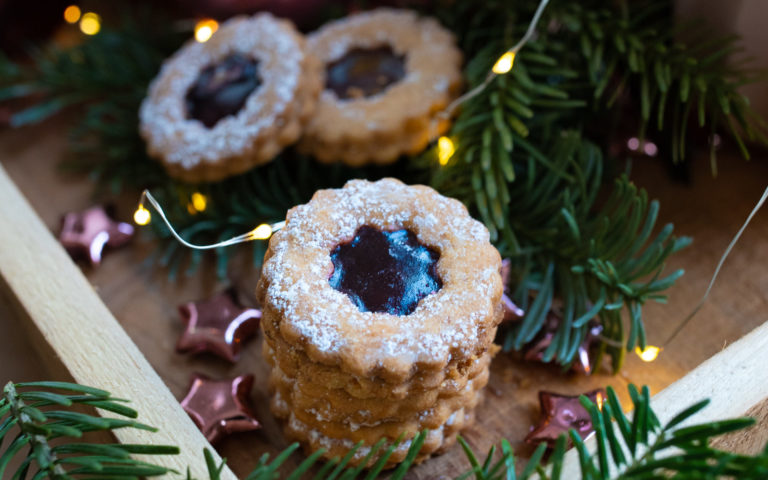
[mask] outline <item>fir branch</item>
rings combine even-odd
[[[131,458],[131,454],[154,455],[178,454],[178,448],[171,446],[149,445],[99,444],[84,442],[80,440],[84,433],[98,431],[112,431],[123,428],[135,428],[154,431],[152,427],[136,422],[137,412],[125,406],[122,400],[112,398],[108,392],[75,384],[59,382],[35,382],[17,384],[9,383],[4,387],[0,405],[0,478],[25,479],[31,472],[34,479],[45,478],[64,480],[73,478],[132,479],[165,475],[172,472],[166,468]],[[117,418],[98,417],[72,409],[78,405],[92,407],[117,414]],[[19,455],[26,446],[29,450],[15,473],[4,475],[11,460]],[[3,448],[3,441],[15,428],[19,433]]]
[[[289,446],[270,462],[268,454],[263,454],[257,466],[244,480],[275,480],[279,478],[298,479],[314,468],[316,473],[310,477],[314,480],[354,480],[360,478],[364,480],[374,480],[381,477],[384,467],[391,456],[401,444],[401,440],[394,441],[382,451],[387,442],[383,439],[372,445],[357,466],[350,466],[349,461],[362,449],[362,442],[355,445],[342,459],[334,458],[320,466],[319,459],[325,450],[318,450],[301,462],[293,471],[280,473],[280,469],[291,454],[299,449],[299,444],[295,443]],[[460,436],[458,440],[471,466],[469,470],[454,478],[463,480],[473,476],[478,480],[501,480],[514,471],[514,463],[513,454],[508,441],[502,440],[502,454],[495,459],[496,448],[492,446],[481,465],[470,446]],[[388,480],[401,480],[411,470],[429,432],[424,430],[409,441],[409,447],[404,460],[387,476]],[[218,465],[214,462],[209,452],[205,449],[204,453],[207,464],[210,480],[220,480],[220,473],[225,462]],[[540,458],[544,450],[543,444],[538,450]],[[192,480],[188,473],[187,480]],[[525,479],[527,474],[520,478]]]
[[[681,270],[662,276],[666,258],[689,243],[691,239],[671,237],[672,225],[667,225],[651,240],[659,208],[657,201],[649,202],[645,192],[636,188],[625,176],[616,179],[611,197],[601,204],[596,200],[603,181],[604,161],[601,150],[576,131],[564,131],[540,144],[551,146],[542,152],[507,123],[463,123],[460,116],[455,128],[458,147],[452,165],[435,171],[432,183],[439,190],[473,205],[491,231],[501,253],[512,260],[515,290],[513,298],[528,312],[521,323],[505,331],[502,343],[506,350],[520,350],[540,334],[555,297],[563,302],[562,320],[543,359],[567,365],[572,362],[589,328],[588,322],[597,316],[604,327],[604,336],[617,341],[600,347],[611,354],[615,370],[620,369],[625,351],[612,345],[626,343],[626,350],[645,346],[645,332],[641,317],[642,305],[649,300],[665,301],[664,291],[682,274]],[[488,95],[492,117],[516,118],[498,101],[490,100],[496,91]],[[623,307],[630,315],[629,333],[625,333],[620,313]],[[458,179],[471,177],[471,189]],[[479,141],[466,141],[463,136],[481,136]],[[537,292],[535,301],[529,304],[532,292]]]
[[[603,479],[618,479],[679,478],[683,479],[722,478],[759,479],[768,475],[768,448],[754,456],[742,455],[716,449],[710,446],[711,439],[728,433],[745,429],[755,423],[750,417],[683,426],[708,404],[708,399],[685,409],[662,426],[650,405],[651,396],[647,386],[639,390],[633,385],[629,385],[629,391],[633,404],[633,415],[631,421],[624,413],[615,391],[611,387],[607,387],[607,398],[601,406],[595,405],[587,397],[581,396],[581,403],[589,412],[595,429],[597,449],[594,454],[588,451],[584,442],[575,430],[570,430],[569,435],[579,455],[581,475],[582,480]],[[553,466],[541,477],[547,480],[557,480],[561,478],[557,466],[563,462],[565,439],[561,437],[550,461]]]
[[[631,418],[626,415],[615,391],[607,386],[606,396],[598,406],[582,395],[581,402],[590,414],[596,433],[596,450],[591,453],[575,429],[559,437],[546,465],[543,460],[547,445],[543,442],[533,453],[518,476],[515,469],[518,462],[508,441],[503,439],[480,458],[460,436],[458,440],[471,468],[453,477],[458,479],[499,480],[507,478],[527,479],[536,474],[544,480],[565,480],[562,470],[568,441],[572,442],[578,454],[582,480],[669,478],[691,479],[733,477],[743,479],[762,479],[768,475],[768,448],[753,456],[736,454],[712,448],[709,443],[713,438],[751,426],[755,421],[747,418],[690,424],[707,404],[707,400],[691,405],[662,426],[651,406],[650,390],[629,385],[628,390],[633,412]],[[4,474],[9,461],[26,446],[30,447],[13,479],[24,478],[34,469],[34,479],[109,478],[131,479],[175,473],[161,467],[131,459],[130,454],[176,454],[179,449],[167,446],[82,443],[79,438],[84,432],[122,428],[151,428],[130,420],[102,418],[73,411],[74,405],[88,405],[132,419],[138,414],[104,391],[75,384],[58,382],[35,382],[22,384],[8,383],[0,400],[0,475]],[[245,480],[299,479],[306,475],[317,480],[373,480],[380,477],[385,464],[400,444],[401,440],[388,443],[382,439],[369,449],[359,466],[350,466],[349,461],[363,447],[359,443],[342,458],[319,464],[323,451],[314,452],[291,471],[286,471],[285,462],[298,448],[298,444],[291,445],[271,460],[265,453]],[[410,471],[428,433],[424,431],[412,438],[404,461],[387,477],[391,480],[401,480]],[[205,449],[204,454],[210,480],[220,480],[224,462],[217,464],[209,451]],[[5,446],[3,440],[15,426],[21,432]],[[185,478],[192,480],[189,470]]]
[[[735,139],[743,156],[748,159],[750,155],[742,137],[768,146],[768,124],[751,110],[748,99],[738,91],[742,86],[762,79],[765,75],[736,60],[727,61],[729,55],[738,54],[741,49],[738,36],[712,37],[711,32],[698,23],[675,26],[672,22],[671,4],[657,0],[648,2],[629,2],[621,9],[607,8],[600,2],[568,2],[559,15],[564,31],[580,44],[581,69],[586,69],[594,100],[599,108],[612,109],[614,101],[625,94],[639,99],[640,137],[650,128],[662,133],[671,129],[669,150],[674,163],[685,159],[688,118],[693,116],[700,127],[709,126],[712,135],[722,126]],[[714,142],[709,141],[713,172],[716,173]],[[687,37],[687,44],[678,39]]]
[[[656,131],[668,141],[668,152],[673,162],[682,161],[686,154],[689,119],[701,127],[708,126],[712,135],[722,129],[732,135],[745,158],[749,158],[749,151],[743,139],[768,146],[768,124],[752,110],[747,99],[739,91],[742,86],[765,78],[765,72],[755,70],[750,61],[727,58],[741,51],[738,36],[715,36],[698,21],[676,26],[673,20],[673,6],[669,0],[622,1],[610,3],[598,0],[583,2],[553,2],[546,10],[536,37],[526,47],[525,51],[543,53],[541,65],[518,57],[513,72],[521,65],[527,72],[516,81],[560,89],[560,98],[536,100],[538,106],[554,107],[559,115],[544,115],[536,108],[536,116],[556,132],[559,120],[567,122],[566,128],[585,127],[592,140],[601,145],[608,145],[619,120],[625,129],[635,129],[642,138],[648,130]],[[520,36],[538,2],[529,0],[513,3],[491,0],[480,10],[467,3],[437,11],[440,18],[456,32],[465,51],[474,61],[481,60],[483,74],[516,37]],[[714,144],[710,144],[713,167],[715,173]],[[470,82],[476,85],[477,79],[468,68]]]
[[[543,360],[567,364],[572,361],[593,316],[598,318],[605,328],[604,335],[615,341],[600,346],[611,353],[615,369],[620,368],[625,352],[613,345],[624,342],[627,350],[646,346],[641,307],[647,300],[666,301],[663,293],[683,271],[662,275],[665,259],[691,241],[672,237],[672,226],[666,226],[651,240],[659,206],[624,178],[617,179],[610,199],[598,204],[597,196],[613,168],[599,146],[610,144],[612,132],[604,127],[599,131],[590,124],[602,124],[628,107],[614,101],[622,95],[639,98],[637,129],[642,137],[647,128],[670,129],[673,146],[669,150],[675,162],[684,156],[687,116],[680,113],[680,103],[696,101],[711,124],[737,124],[748,137],[765,142],[763,121],[739,122],[753,115],[736,88],[748,80],[748,73],[720,62],[729,47],[705,58],[698,58],[706,48],[690,48],[673,40],[678,31],[671,27],[669,8],[662,2],[636,2],[609,7],[600,2],[571,4],[555,4],[546,12],[546,28],[520,52],[511,74],[499,78],[482,94],[465,105],[450,134],[458,148],[447,168],[436,167],[434,153],[427,153],[422,161],[433,165],[432,185],[442,192],[463,199],[488,226],[502,253],[512,258],[518,274],[516,300],[527,307],[531,290],[538,293],[524,321],[504,336],[506,349],[520,349],[538,335],[554,298],[563,303],[562,321]],[[504,20],[493,22],[488,10],[464,16],[473,25],[490,22],[494,40],[522,33],[517,11],[505,16],[511,7],[491,1],[488,8]],[[493,40],[480,48],[466,69],[471,84],[478,83],[505,45]],[[716,88],[692,90],[688,79],[712,78]],[[675,100],[677,106],[666,108],[664,103],[654,103],[664,95]],[[523,2],[519,12],[530,10],[536,2]],[[629,328],[624,327],[621,310],[628,312]]]
[[[573,480],[564,476],[563,468],[568,442],[572,442],[579,457],[580,479],[585,480],[635,480],[653,478],[668,478],[691,479],[731,477],[757,480],[768,475],[768,448],[754,456],[736,454],[710,447],[711,440],[721,435],[745,429],[754,424],[754,419],[743,418],[687,425],[708,403],[706,399],[683,410],[663,426],[650,406],[651,396],[647,386],[638,390],[634,385],[629,385],[628,390],[632,403],[632,418],[626,415],[616,393],[611,387],[607,387],[607,394],[600,405],[595,405],[587,397],[581,396],[581,403],[588,410],[595,428],[597,448],[592,453],[575,430],[560,436],[546,463],[543,460],[547,448],[545,443],[539,444],[518,476],[516,472],[517,460],[508,440],[501,439],[498,447],[492,446],[484,457],[479,457],[462,438],[457,438],[471,468],[451,478],[466,480],[473,477],[477,480],[498,480],[510,478],[525,480],[536,474],[543,480]],[[351,480],[357,478],[364,472],[363,467],[348,467],[347,462],[361,446],[357,445],[340,461],[336,458],[315,472],[313,479],[336,479]],[[299,445],[293,444],[270,463],[267,455],[263,456],[248,480],[270,480],[278,477],[278,470],[287,458]],[[408,460],[415,458],[427,433],[425,430],[414,438],[405,460],[388,478],[392,480],[400,480],[413,466]],[[380,468],[398,445],[395,441],[368,471],[365,480],[379,478]],[[290,473],[288,478],[295,478],[316,466],[321,452],[315,452]],[[381,440],[371,450],[361,465],[368,464],[384,444]],[[219,466],[209,462],[210,480],[218,480]]]

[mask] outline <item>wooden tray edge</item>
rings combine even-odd
[[[115,397],[132,399],[131,407],[140,412],[139,420],[160,429],[157,433],[134,429],[121,429],[114,432],[121,443],[178,445],[181,450],[181,455],[152,457],[152,461],[184,474],[188,467],[194,478],[209,478],[202,451],[207,447],[220,462],[213,449],[133,342],[98,296],[86,278],[37,215],[0,165],[0,272],[2,293],[15,300],[22,314],[30,321],[76,382],[110,391]],[[229,480],[237,478],[226,466],[221,477]]]

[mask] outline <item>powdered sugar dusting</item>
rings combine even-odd
[[[375,48],[384,45],[390,46],[396,54],[406,56],[406,76],[388,88],[396,90],[406,88],[408,84],[419,84],[421,95],[429,97],[428,101],[421,100],[426,106],[433,97],[438,97],[446,92],[454,77],[451,65],[454,61],[455,51],[452,35],[435,21],[419,18],[415,11],[383,8],[354,15],[329,23],[308,37],[308,48],[326,64],[337,61],[353,48]],[[325,90],[321,101],[346,105],[348,101],[338,99],[332,91]],[[383,95],[375,95],[355,100],[355,102],[373,104],[381,102]],[[441,68],[434,68],[434,58],[443,58],[446,64]],[[426,63],[431,68],[424,68]]]
[[[289,420],[288,425],[290,429],[296,432],[302,432],[315,448],[322,448],[329,451],[337,447],[341,447],[347,450],[352,449],[356,444],[350,440],[332,438],[325,436],[322,432],[312,428],[299,420],[295,415],[291,414]],[[362,445],[353,453],[352,460],[357,462],[365,458],[371,450],[371,446]],[[438,440],[441,444],[443,439],[445,426],[441,426],[435,429],[429,431],[429,435],[432,441]],[[413,439],[407,439],[402,442],[394,449],[393,454],[403,454],[409,450]],[[380,448],[379,452],[386,451],[393,442],[387,442]]]
[[[178,164],[188,169],[202,163],[215,163],[221,158],[240,154],[252,145],[256,137],[273,126],[295,98],[305,56],[298,38],[286,24],[267,14],[260,14],[251,18],[237,17],[225,22],[209,41],[202,43],[191,40],[163,65],[160,73],[150,86],[148,98],[143,102],[140,111],[141,128],[151,151],[164,152],[164,160],[169,163]],[[261,84],[248,98],[242,109],[235,115],[223,118],[212,128],[207,128],[199,121],[187,118],[185,99],[186,93],[204,68],[234,53],[239,53],[258,60]]]
[[[472,219],[460,202],[442,196],[428,187],[406,185],[394,179],[376,181],[352,180],[343,189],[318,191],[310,203],[293,208],[288,214],[285,227],[271,238],[270,247],[273,255],[265,262],[262,273],[266,284],[265,301],[280,313],[280,331],[290,343],[304,345],[307,352],[316,361],[327,360],[329,355],[341,355],[353,370],[364,372],[377,368],[398,372],[410,370],[414,363],[439,366],[453,360],[461,360],[487,348],[488,339],[477,332],[496,328],[496,307],[501,297],[500,256],[490,244],[488,231],[482,224]],[[441,255],[436,268],[444,284],[441,290],[422,299],[413,313],[403,316],[359,311],[346,295],[333,289],[327,281],[333,269],[329,253],[336,245],[353,237],[357,229],[365,224],[385,230],[409,229],[415,233],[421,243],[436,249]]]

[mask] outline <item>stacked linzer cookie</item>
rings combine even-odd
[[[460,94],[462,83],[462,56],[452,33],[431,18],[421,17],[414,11],[382,8],[333,21],[305,38],[291,22],[262,13],[249,17],[240,15],[225,22],[208,41],[201,43],[192,38],[164,64],[158,76],[153,80],[140,109],[140,132],[146,141],[148,155],[160,160],[169,175],[187,182],[218,181],[274,160],[283,149],[297,142],[300,150],[325,163],[343,162],[353,166],[394,163],[404,154],[417,155],[451,126],[446,109]]]
[[[488,378],[490,361],[496,347],[492,343],[501,315],[502,282],[499,274],[500,258],[484,226],[470,218],[465,208],[457,201],[443,197],[426,186],[406,186],[393,178],[372,182],[353,180],[342,189],[318,191],[309,203],[289,210],[285,227],[271,238],[258,291],[263,311],[264,355],[273,368],[270,380],[273,413],[286,421],[286,433],[310,450],[326,449],[325,457],[343,456],[359,441],[364,446],[356,451],[353,463],[360,463],[373,445],[382,438],[391,443],[402,436],[403,441],[388,462],[388,467],[402,461],[413,437],[424,428],[430,431],[417,459],[421,460],[453,443],[458,432],[473,422],[475,409]]]

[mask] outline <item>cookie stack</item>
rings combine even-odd
[[[269,383],[272,396],[272,410],[276,417],[287,420],[286,431],[288,436],[304,444],[308,451],[325,450],[327,458],[342,457],[359,441],[364,446],[356,452],[353,463],[359,463],[378,440],[385,439],[390,443],[401,436],[405,439],[389,459],[389,466],[394,466],[405,458],[412,437],[422,430],[429,429],[428,436],[416,460],[418,462],[453,444],[459,431],[474,422],[474,409],[483,396],[481,390],[487,383],[491,353],[486,353],[463,368],[452,367],[444,376],[433,376],[427,384],[418,379],[397,384],[390,384],[375,377],[363,383],[353,375],[346,375],[338,369],[324,368],[305,357],[306,364],[302,366],[297,358],[291,361],[292,365],[281,368],[282,362],[266,342],[263,354],[273,368]],[[333,383],[323,385],[320,381],[311,379],[312,373],[318,373],[317,377],[333,379]],[[294,351],[292,356],[301,357],[300,353]],[[437,386],[429,387],[435,381]]]
[[[389,443],[404,439],[387,463],[389,467],[403,460],[414,436],[424,429],[430,430],[417,462],[452,444],[458,432],[474,421],[474,408],[482,400],[482,389],[488,381],[490,359],[497,349],[492,343],[501,315],[500,254],[490,245],[486,228],[470,218],[461,203],[444,197],[426,186],[406,186],[393,178],[376,182],[350,181],[343,189],[318,191],[310,202],[289,211],[284,229],[271,238],[258,290],[263,312],[264,356],[272,367],[270,386],[273,414],[286,421],[286,435],[302,443],[309,452],[324,449],[326,458],[345,456],[355,444],[361,443],[352,460],[359,464],[380,438]]]

